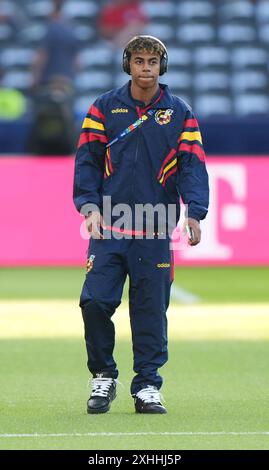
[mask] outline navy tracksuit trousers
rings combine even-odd
[[[168,358],[167,345],[167,324],[166,311],[169,304],[170,290],[173,274],[173,266],[172,253],[169,249],[169,239],[117,239],[90,239],[88,257],[94,254],[93,268],[87,273],[83,287],[80,300],[85,330],[85,336],[88,358],[88,367],[91,373],[104,372],[109,372],[113,378],[118,378],[117,366],[113,357],[115,338],[114,324],[111,318],[121,302],[123,287],[128,274],[130,279],[129,298],[129,308],[133,348],[134,370],[136,374],[131,383],[131,394],[133,395],[148,385],[155,385],[159,390],[162,384],[162,379],[157,370],[164,365]]]

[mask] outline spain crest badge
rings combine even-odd
[[[155,113],[155,121],[160,125],[162,125],[170,123],[173,112],[173,110],[171,109],[168,109],[164,110],[160,110]]]

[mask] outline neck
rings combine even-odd
[[[150,103],[157,92],[159,88],[159,84],[157,83],[154,87],[145,89],[138,87],[133,81],[131,84],[131,94],[134,99],[141,101],[147,106]]]

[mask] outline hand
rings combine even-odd
[[[106,227],[102,216],[99,211],[92,211],[86,218],[86,227],[92,238],[97,239],[104,239],[104,237],[102,233],[101,235],[100,228],[101,227],[105,229],[106,229]]]
[[[188,243],[190,246],[194,246],[201,242],[201,231],[199,222],[195,219],[191,218],[187,218],[184,225],[188,225],[191,230],[193,235],[191,239],[189,237]]]

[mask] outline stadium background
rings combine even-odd
[[[163,391],[169,412],[166,418],[135,416],[129,393],[129,384],[132,373],[132,357],[128,319],[127,285],[122,304],[115,316],[118,339],[115,355],[121,370],[119,396],[109,415],[90,418],[83,409],[88,395],[86,361],[78,299],[83,278],[87,241],[80,236],[81,219],[72,206],[73,155],[35,156],[27,153],[27,144],[34,117],[30,86],[31,67],[35,51],[42,36],[50,9],[50,1],[14,1],[0,1],[0,6],[20,13],[20,28],[16,35],[0,23],[0,44],[1,88],[18,89],[26,100],[22,114],[17,120],[2,116],[0,123],[0,191],[1,213],[0,278],[0,326],[2,367],[0,449],[139,449],[199,449],[268,449],[268,417],[267,394],[269,378],[267,368],[269,323],[268,265],[269,261],[267,180],[269,173],[269,142],[268,138],[269,110],[268,82],[269,2],[264,0],[190,1],[146,1],[141,3],[150,19],[144,33],[156,35],[167,44],[169,55],[169,73],[161,79],[191,104],[199,120],[208,159],[211,191],[210,215],[202,225],[203,241],[199,247],[179,252],[169,313],[170,361],[162,370],[165,380]],[[99,94],[123,83],[127,77],[120,71],[122,51],[113,52],[99,36],[96,26],[98,14],[105,2],[66,0],[66,12],[72,20],[80,42],[82,69],[76,77],[74,109],[77,130],[91,101]]]

